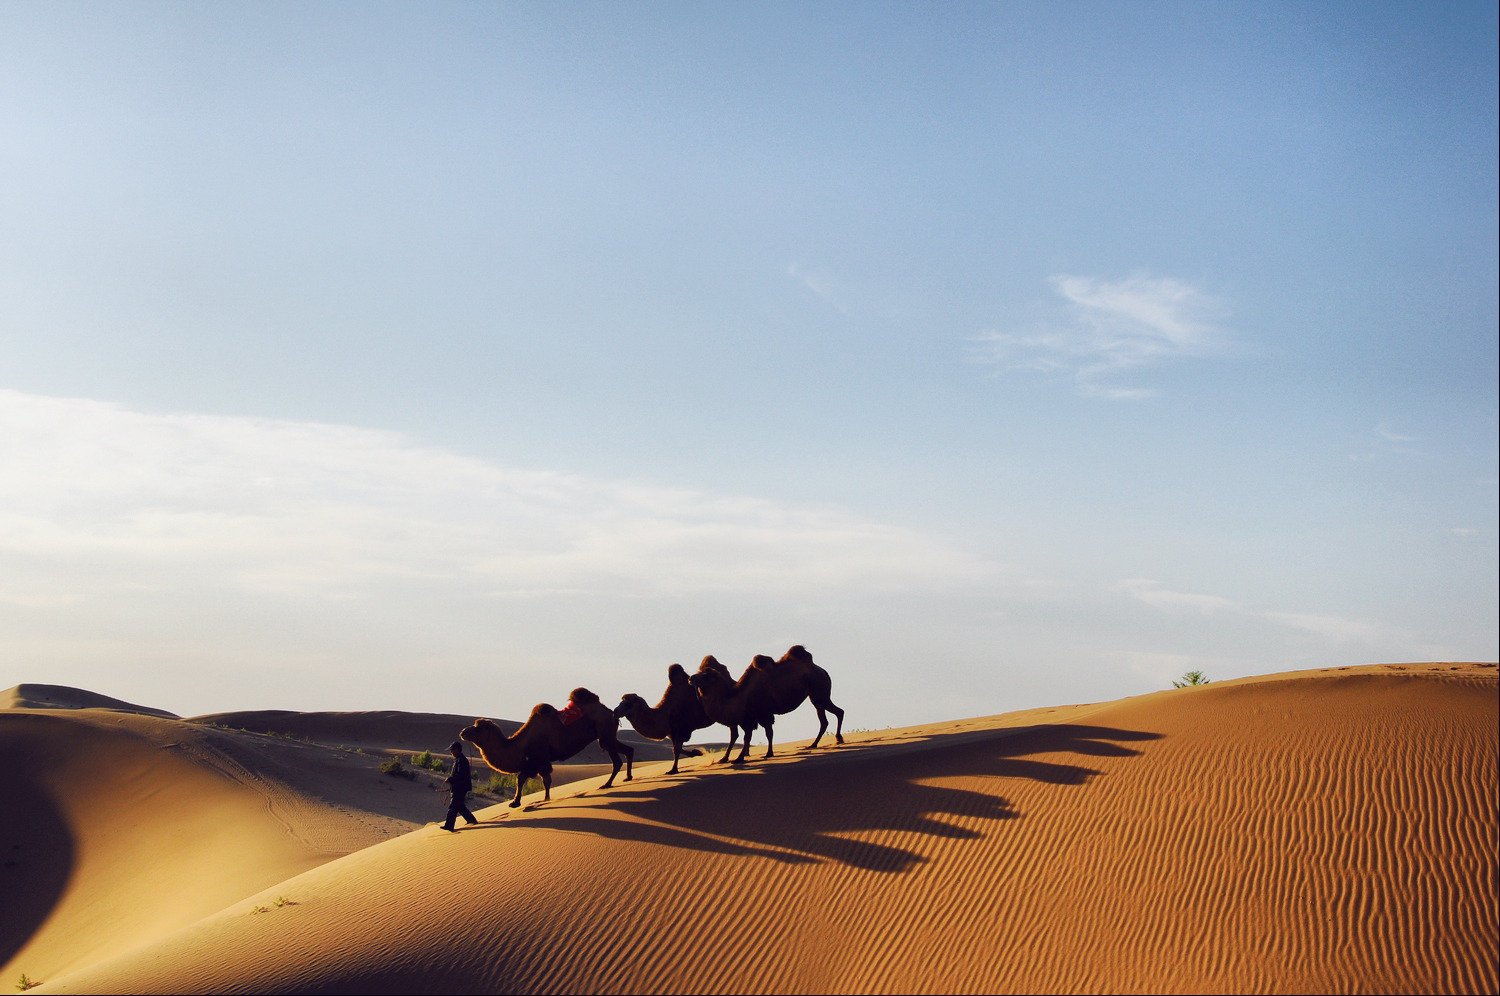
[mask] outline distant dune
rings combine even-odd
[[[1125,699],[851,736],[846,746],[728,768],[701,758],[668,777],[665,762],[638,766],[636,780],[602,792],[593,778],[554,792],[551,804],[479,810],[481,825],[450,835],[431,825],[399,832],[442,815],[440,800],[426,785],[378,775],[366,754],[115,710],[0,710],[0,789],[19,817],[5,821],[0,979],[41,981],[39,992],[1430,992],[1495,992],[1497,978],[1497,693],[1495,664],[1402,664],[1271,675]]]
[[[458,735],[459,731],[478,717],[471,715],[416,713],[396,711],[340,712],[295,712],[278,710],[219,713],[190,718],[187,722],[282,735],[324,744],[383,749],[442,752]],[[627,728],[621,729],[621,739],[635,748],[637,760],[660,760],[671,756],[671,746],[647,740]],[[578,764],[608,764],[608,756],[595,744],[573,759]],[[504,719],[495,721],[508,734],[513,734],[522,722]]]
[[[170,719],[178,719],[176,715],[167,711],[133,704],[92,692],[67,686],[36,684],[21,684],[0,693],[0,709],[106,709]]]

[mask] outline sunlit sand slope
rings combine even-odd
[[[677,777],[653,774],[613,790],[557,793],[553,803],[451,835],[429,827],[315,868],[138,949],[45,982],[55,992],[423,992],[1494,991],[1497,985],[1496,689],[1493,665],[1408,665],[1296,674],[853,738],[847,747],[730,770],[699,765]]]
[[[0,982],[10,986],[22,971],[37,980],[154,939],[306,869],[440,818],[444,810],[435,776],[422,772],[407,780],[381,775],[379,758],[276,738],[214,729],[149,715],[133,705],[130,711],[78,707],[0,710],[0,799],[4,799],[4,819],[0,821]]]

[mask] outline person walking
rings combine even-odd
[[[450,746],[449,750],[454,759],[451,773],[444,781],[449,787],[451,799],[443,829],[450,832],[456,832],[455,823],[458,816],[462,816],[469,825],[477,824],[477,820],[466,806],[466,797],[472,788],[469,759],[465,756],[462,741],[455,741]]]

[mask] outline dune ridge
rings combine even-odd
[[[97,693],[68,686],[24,683],[0,692],[0,709],[104,709],[172,719],[180,718],[174,714],[164,710],[138,705]]]
[[[1494,665],[1418,664],[1336,669],[1247,679],[1120,700],[851,736],[845,748],[781,756],[738,771],[698,760],[674,777],[661,764],[638,766],[637,781],[600,793],[591,780],[567,787],[547,806],[479,811],[487,823],[451,836],[430,826],[315,866],[151,941],[43,979],[43,992],[644,992],[959,992],[1494,991],[1497,985],[1496,681]],[[4,971],[30,971],[16,959]]]

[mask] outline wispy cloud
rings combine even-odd
[[[117,586],[169,585],[189,594],[205,585],[281,595],[343,597],[390,582],[455,584],[492,594],[579,591],[647,596],[697,591],[895,590],[974,580],[990,570],[983,561],[925,534],[868,520],[838,507],[806,506],[516,468],[450,453],[394,434],[343,426],[241,418],[142,414],[100,402],[44,398],[0,390],[0,553],[14,568],[0,585],[0,602],[99,596]]]
[[[1258,610],[1218,595],[1178,592],[1167,589],[1158,582],[1147,579],[1129,579],[1119,583],[1119,589],[1139,601],[1166,611],[1190,610],[1200,614],[1224,614],[1268,623],[1291,630],[1313,634],[1334,645],[1363,644],[1374,647],[1396,643],[1411,643],[1410,634],[1400,633],[1383,624],[1329,615]]]
[[[1416,445],[1422,442],[1422,437],[1402,433],[1394,430],[1389,422],[1383,422],[1376,426],[1370,435],[1361,442],[1362,449],[1348,454],[1351,461],[1362,463],[1373,462],[1384,456],[1421,456],[1424,452]]]
[[[1221,348],[1227,336],[1218,324],[1224,310],[1222,302],[1181,280],[1138,274],[1116,281],[1064,274],[1052,276],[1050,283],[1061,301],[1054,304],[1057,311],[1028,332],[990,331],[975,337],[979,359],[1006,370],[1051,373],[1069,377],[1082,394],[1120,400],[1136,400],[1154,396],[1153,389],[1114,383],[1119,375],[1176,358],[1207,355]]]
[[[847,314],[850,309],[847,295],[836,280],[824,271],[809,272],[795,263],[788,265],[787,274],[816,296],[842,313]]]
[[[1155,607],[1176,609],[1185,608],[1204,613],[1223,611],[1237,612],[1242,611],[1235,601],[1214,595],[1177,592],[1165,589],[1157,582],[1146,579],[1129,579],[1120,583],[1122,589],[1138,600]]]

